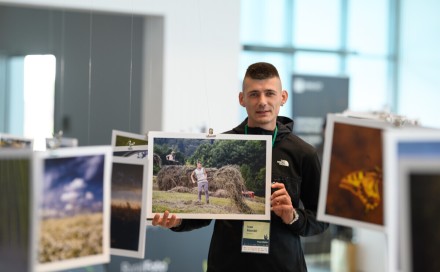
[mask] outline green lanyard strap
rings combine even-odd
[[[276,139],[277,133],[278,130],[277,125],[276,125],[273,136],[272,142],[272,146],[273,148]],[[245,134],[248,134],[248,126],[246,123],[245,128]]]

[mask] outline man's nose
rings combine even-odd
[[[263,95],[262,94],[259,98],[259,103],[258,103],[260,107],[264,107],[267,103],[267,100],[265,96]]]

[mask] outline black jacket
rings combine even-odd
[[[292,133],[293,125],[293,120],[286,117],[278,117],[277,122],[278,131],[272,152],[272,179],[276,178],[284,183],[292,199],[293,204],[299,215],[299,220],[290,225],[283,223],[280,217],[271,212],[270,241],[269,254],[242,253],[241,249],[243,221],[239,220],[216,220],[210,246],[208,261],[208,272],[259,271],[287,271],[307,271],[305,260],[300,241],[300,236],[309,236],[321,233],[326,230],[329,224],[317,221],[316,216],[319,195],[321,166],[315,149]],[[182,220],[182,225],[171,230],[178,231],[187,231],[206,226],[210,224],[211,220],[189,220]],[[247,123],[247,119],[242,123],[226,134],[244,134],[244,128]],[[273,134],[273,132],[257,128],[248,128],[248,134]]]

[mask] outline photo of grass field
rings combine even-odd
[[[30,248],[30,242],[29,235],[31,226],[30,221],[31,215],[30,206],[30,184],[31,180],[30,171],[31,159],[25,155],[20,157],[7,157],[12,154],[3,152],[0,152],[0,242],[0,271],[28,271],[31,265],[29,262]]]
[[[148,217],[167,211],[182,218],[193,219],[205,218],[216,219],[263,219],[269,216],[268,200],[270,196],[268,171],[270,166],[270,155],[268,151],[270,147],[266,138],[257,138],[245,137],[250,135],[218,135],[214,138],[208,138],[204,135],[153,133],[149,132],[149,152],[150,160],[148,193],[151,194],[151,205],[147,205]],[[195,175],[196,171],[201,171],[205,177],[198,180]],[[150,196],[146,199],[150,202]]]
[[[104,221],[103,216],[104,210],[103,203],[105,155],[100,155],[91,155],[45,158],[44,163],[43,184],[41,202],[41,211],[38,252],[38,263],[44,264],[103,254],[103,235]]]
[[[113,162],[112,174],[111,205],[111,237],[110,244],[112,248],[134,251],[139,251],[141,221],[143,221],[141,217],[142,195],[143,186],[144,164],[132,164],[128,161],[124,163],[121,157],[118,162]]]

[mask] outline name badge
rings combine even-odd
[[[242,247],[242,252],[249,253],[254,253],[267,254],[269,253],[270,233],[270,221],[244,221],[243,224]]]

